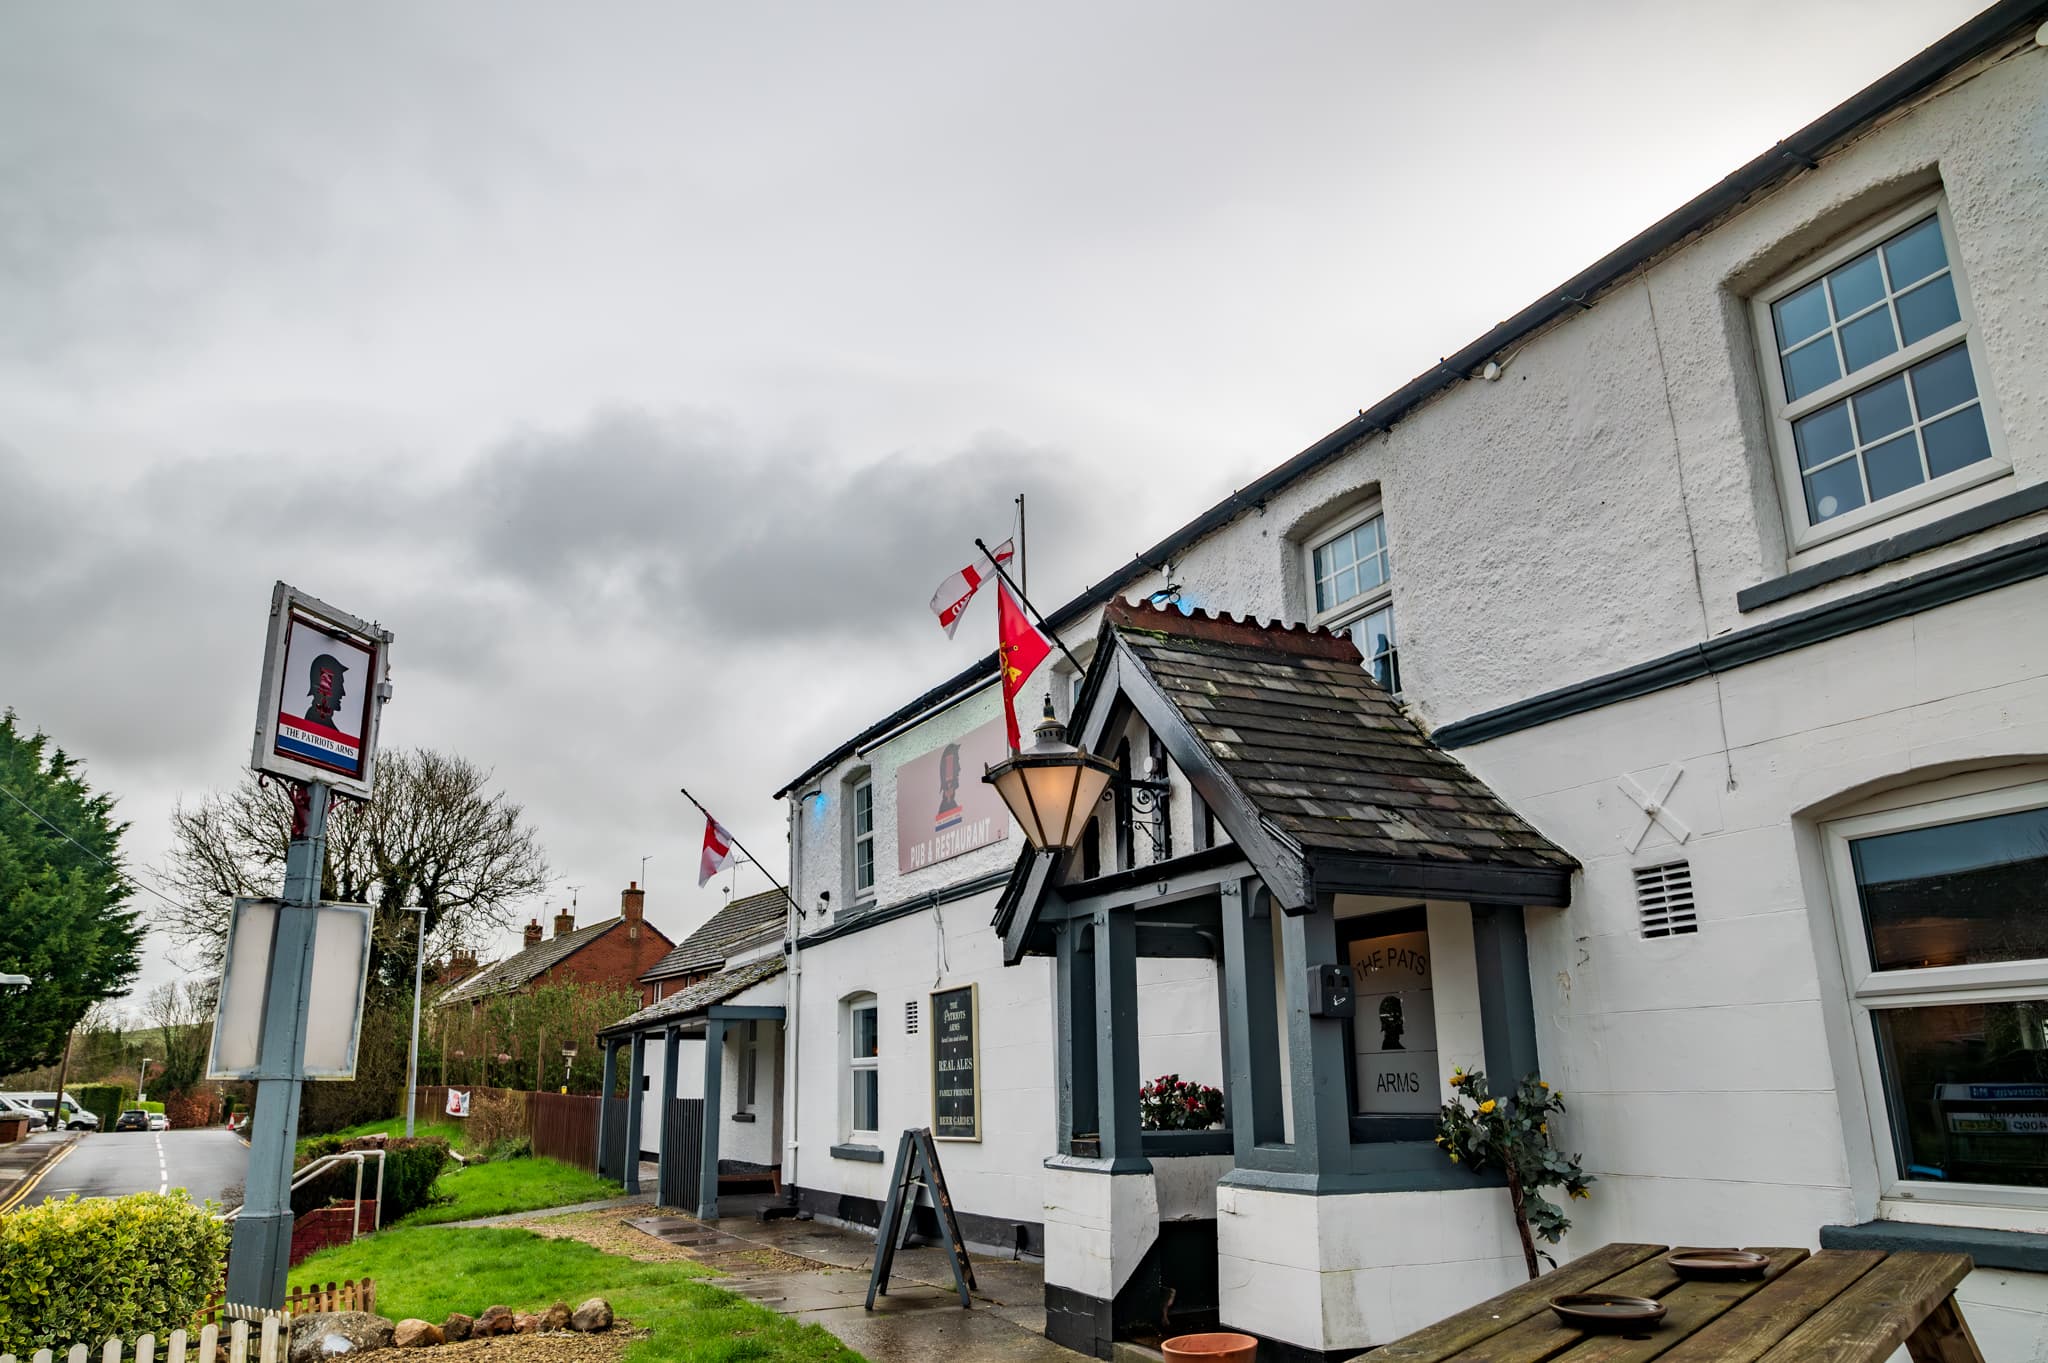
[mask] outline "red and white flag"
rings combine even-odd
[[[976,593],[988,580],[996,575],[988,555],[978,555],[973,563],[946,578],[939,586],[929,604],[949,637],[953,636],[959,620]],[[1011,538],[993,548],[994,564],[1008,565],[1015,555],[1015,543]]]
[[[700,888],[719,872],[735,861],[736,854],[732,837],[716,820],[707,814],[699,878]]]

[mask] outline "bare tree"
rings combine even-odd
[[[213,1003],[211,981],[173,980],[160,985],[148,995],[144,1011],[150,1023],[157,1029],[160,1067],[159,1080],[165,1093],[182,1093],[195,1088],[204,1077],[211,1039]]]
[[[372,961],[372,982],[410,990],[415,924],[411,909],[424,909],[429,957],[459,946],[480,946],[513,920],[517,905],[545,889],[550,875],[535,831],[503,791],[491,791],[491,772],[458,756],[424,749],[399,749],[380,754],[375,797],[369,802],[338,801],[329,815],[321,897],[332,902],[365,903],[376,908]],[[161,912],[159,922],[207,968],[219,967],[233,897],[277,894],[282,884],[292,816],[290,786],[249,773],[231,791],[210,793],[189,807],[181,803],[172,816],[174,843],[161,877],[176,889],[179,906]]]

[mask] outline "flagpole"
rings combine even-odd
[[[793,896],[787,888],[766,870],[765,866],[732,834],[729,828],[725,830],[733,847],[739,851],[769,878],[773,886],[782,892],[789,901],[794,904]],[[685,788],[679,788],[680,792],[712,822],[717,823],[715,815]]]
[[[1039,610],[1033,604],[981,539],[977,538],[975,543],[1003,581],[1015,592],[1021,602],[1038,620],[1046,635],[1081,675],[1085,675],[1087,669],[1067,647]]]
[[[1028,569],[1029,563],[1026,530],[1026,517],[1025,494],[1021,492],[1016,496],[1017,520],[1017,536],[1019,569],[1020,593],[1028,586]]]

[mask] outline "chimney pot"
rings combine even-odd
[[[525,945],[529,947],[539,944],[543,939],[543,930],[539,920],[535,918],[529,922],[524,931],[524,937]]]
[[[621,911],[623,918],[629,923],[637,924],[642,920],[644,911],[644,892],[635,882],[629,882],[629,886],[622,892]]]

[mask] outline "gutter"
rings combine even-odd
[[[1598,297],[1638,268],[1707,229],[1761,193],[1818,166],[1821,157],[1895,107],[1923,93],[1978,56],[2048,18],[2048,0],[2001,0],[1655,223],[1300,452],[1226,498],[1051,613],[1045,620],[1054,632],[1076,621],[1131,581],[1180,556],[1186,548],[1222,528],[1370,434],[1387,432],[1401,419],[1450,388],[1471,378],[1484,364],[1560,318],[1591,309]],[[994,653],[882,719],[813,764],[774,795],[778,800],[884,733],[971,683],[995,675]]]

